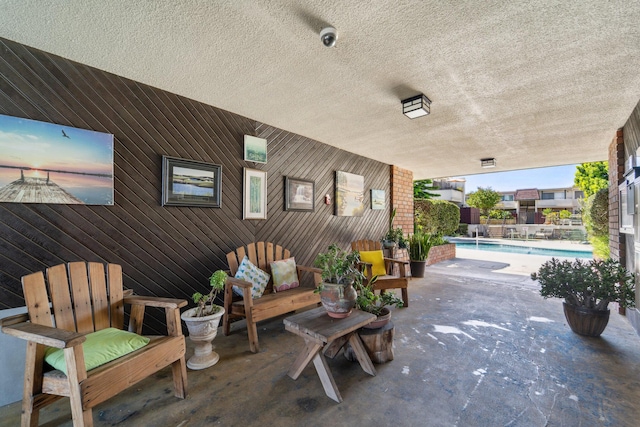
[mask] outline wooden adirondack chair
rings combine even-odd
[[[38,426],[40,409],[64,396],[69,397],[74,426],[93,426],[92,408],[135,383],[170,365],[172,369],[175,396],[182,398],[186,397],[187,383],[185,356],[185,339],[182,333],[179,309],[187,304],[185,300],[151,297],[133,296],[131,291],[123,291],[121,265],[107,264],[106,275],[104,263],[71,262],[46,269],[47,281],[42,271],[22,277],[23,290],[28,313],[1,319],[2,331],[10,335],[27,340],[26,364],[22,408],[22,426]],[[124,304],[131,304],[129,331],[141,334],[145,306],[165,308],[168,336],[154,336],[146,346],[88,371],[85,366],[85,354],[82,344],[87,334],[110,327],[120,329],[124,327]],[[67,374],[49,367],[44,360],[46,346],[64,349]]]
[[[408,286],[410,278],[405,272],[410,262],[383,257],[387,274],[379,276],[373,286],[374,289],[382,292],[389,289],[400,289],[404,307],[408,307],[409,303],[408,296]],[[381,243],[379,241],[365,240],[359,240],[351,243],[352,250],[357,251],[382,251]],[[367,280],[371,280],[373,276],[371,269],[371,264],[366,264],[365,273]],[[399,275],[394,275],[394,265],[398,265]]]
[[[257,322],[285,314],[311,305],[320,303],[320,295],[314,291],[321,281],[321,272],[318,268],[296,265],[297,271],[301,286],[293,289],[275,293],[273,289],[273,279],[271,278],[263,295],[259,298],[253,299],[251,295],[251,283],[231,277],[227,278],[224,296],[224,302],[225,312],[223,316],[223,333],[229,336],[231,320],[245,318],[251,352],[255,353],[259,351],[257,328]],[[257,242],[242,246],[227,254],[227,259],[231,275],[235,275],[241,262],[246,255],[253,264],[271,275],[270,262],[286,259],[292,256],[289,250],[270,242]],[[309,286],[304,286],[303,276],[305,272],[313,275],[313,283]],[[232,290],[234,284],[243,290],[243,297],[235,295]]]

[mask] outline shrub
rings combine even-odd
[[[454,233],[458,228],[460,220],[460,210],[458,206],[450,202],[442,200],[415,200],[415,219],[416,230],[420,230],[424,233],[450,235]]]
[[[587,231],[589,240],[594,248],[594,256],[601,259],[606,259],[610,256],[608,241],[609,236],[608,211],[608,188],[598,190],[595,194],[588,197],[583,205],[583,213],[582,215],[585,227]]]

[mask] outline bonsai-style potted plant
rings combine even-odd
[[[400,248],[407,248],[407,241],[404,237],[404,233],[402,228],[393,228],[393,222],[395,218],[397,212],[395,208],[394,208],[390,217],[389,224],[389,228],[387,232],[382,239],[382,243],[383,247],[387,249],[395,247],[396,245]]]
[[[360,258],[358,251],[348,252],[343,250],[335,244],[331,244],[326,252],[318,254],[314,262],[315,266],[321,269],[322,283],[316,288],[316,292],[320,292],[321,302],[331,317],[338,318],[343,318],[349,316],[356,302],[357,295],[354,286],[357,286],[363,282],[364,276],[359,269]]]
[[[573,261],[566,260],[562,261],[554,258],[541,265],[537,273],[532,273],[531,278],[538,281],[541,285],[540,294],[545,298],[553,297],[564,298],[564,311],[568,324],[575,333],[587,336],[599,336],[604,330],[608,322],[610,311],[607,306],[611,302],[618,302],[621,306],[630,307],[634,306],[635,284],[634,275],[626,270],[618,261],[612,259],[583,261],[577,259]]]
[[[412,277],[424,277],[426,263],[430,249],[432,245],[432,235],[423,233],[418,231],[409,237],[409,253],[411,273]]]
[[[193,294],[192,299],[197,306],[182,313],[181,318],[186,323],[189,333],[189,338],[194,342],[195,346],[194,355],[187,362],[187,367],[196,370],[203,369],[212,366],[218,362],[220,356],[213,349],[211,342],[217,335],[217,331],[221,318],[224,313],[224,308],[213,303],[219,291],[224,291],[227,274],[224,270],[216,270],[209,279],[211,289],[209,293],[204,295],[199,292]]]
[[[370,282],[365,285],[362,282],[357,285],[357,293],[356,308],[374,314],[379,318],[366,326],[364,328],[374,329],[382,327],[390,321],[391,316],[391,312],[388,307],[393,306],[400,308],[403,306],[403,301],[391,292],[387,292],[376,294],[373,289],[373,285],[377,279],[375,275]]]

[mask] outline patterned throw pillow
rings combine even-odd
[[[252,263],[246,255],[240,264],[234,277],[252,283],[251,295],[253,299],[260,298],[263,294],[270,279],[270,275],[259,268]],[[242,297],[242,288],[233,285],[233,292]]]
[[[273,276],[273,284],[274,292],[280,292],[299,287],[299,281],[294,257],[278,261],[276,261],[271,263],[271,272]]]

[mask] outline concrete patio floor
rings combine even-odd
[[[612,309],[609,325],[600,338],[586,338],[572,333],[565,321],[560,300],[543,300],[524,270],[517,274],[500,273],[510,265],[496,260],[458,258],[428,267],[426,279],[412,279],[409,290],[410,307],[393,310],[395,359],[383,365],[376,365],[377,376],[372,377],[341,355],[327,361],[345,401],[338,404],[326,396],[312,363],[295,382],[286,373],[304,344],[300,338],[284,330],[282,318],[259,325],[261,353],[250,354],[245,331],[241,324],[234,324],[235,333],[227,337],[220,335],[214,341],[220,360],[217,365],[202,371],[189,371],[189,397],[183,401],[173,397],[170,370],[164,370],[94,409],[95,426],[301,426],[343,425],[410,426],[637,426],[640,422],[640,339],[626,319]],[[68,402],[64,399],[42,411],[40,426],[71,426]],[[19,425],[20,406],[19,402],[0,408],[0,427]]]

